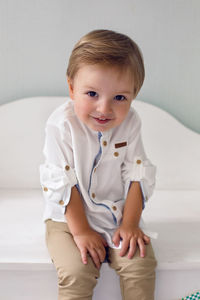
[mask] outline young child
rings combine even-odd
[[[152,194],[155,183],[155,168],[148,159],[144,151],[141,136],[141,122],[139,116],[131,106],[132,101],[137,95],[143,83],[144,77],[144,68],[142,56],[138,47],[130,38],[125,35],[108,30],[95,30],[82,37],[75,46],[70,57],[67,72],[67,78],[71,100],[58,107],[49,117],[46,124],[46,134],[44,150],[45,163],[40,166],[40,178],[46,205],[43,219],[46,223],[46,241],[49,253],[57,271],[59,300],[87,300],[92,299],[93,290],[96,284],[101,264],[105,261],[120,275],[121,292],[123,300],[154,300],[155,269],[156,262],[149,237],[144,232],[141,215],[144,204]]]

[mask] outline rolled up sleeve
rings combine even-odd
[[[43,191],[43,195],[51,215],[56,216],[60,215],[65,213],[65,209],[70,200],[71,192],[72,187],[77,184],[77,180],[75,172],[73,168],[72,153],[70,145],[70,139],[69,135],[67,139],[63,138],[62,128],[56,127],[52,125],[47,125],[45,129],[45,142],[44,146],[43,153],[45,157],[45,163],[39,166],[40,177],[40,181]],[[66,142],[68,140],[69,144]]]
[[[125,185],[125,196],[126,198],[131,182],[136,181],[140,183],[142,193],[143,197],[143,209],[146,201],[152,196],[155,187],[156,173],[156,168],[147,157],[144,149],[141,134],[141,122],[138,115],[136,115],[136,119],[134,123],[135,125],[132,134],[130,138],[126,157],[124,163],[122,167],[122,175],[123,181]]]

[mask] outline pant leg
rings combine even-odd
[[[97,282],[97,278],[99,277],[99,271],[95,266],[91,258],[88,256],[88,264],[84,265],[81,260],[80,252],[75,243],[68,227],[67,223],[61,222],[57,222],[50,219],[46,221],[46,244],[51,258],[55,266],[57,272],[58,280],[58,300],[91,300],[92,298],[93,290]]]
[[[110,249],[109,253],[110,267],[114,269],[120,277],[120,284],[122,296],[123,300],[154,300],[155,278],[155,268],[157,264],[151,244],[146,246],[146,255],[143,259],[139,255],[139,248],[132,259],[128,259],[127,256],[121,257],[119,255],[120,250],[116,249]]]

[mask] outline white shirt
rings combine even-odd
[[[141,137],[141,121],[136,111],[131,107],[126,119],[118,126],[105,132],[100,133],[89,128],[79,120],[74,112],[73,101],[69,100],[57,108],[50,116],[47,121],[45,130],[46,134],[43,152],[45,157],[45,163],[40,166],[40,180],[43,190],[45,205],[43,220],[51,219],[56,221],[67,222],[65,214],[66,207],[70,201],[71,189],[76,184],[84,202],[85,212],[90,226],[104,237],[110,247],[116,248],[112,242],[112,237],[115,231],[120,224],[122,217],[122,212],[131,181],[139,181],[142,190],[144,202],[148,200],[152,194],[155,184],[155,175],[156,169],[146,156]],[[140,226],[147,235],[151,236],[150,232],[145,231],[144,225],[141,218]]]

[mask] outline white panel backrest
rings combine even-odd
[[[0,154],[1,152],[0,161],[0,187],[7,188],[7,187],[20,188],[36,188],[40,187],[39,178],[39,166],[44,160],[43,153],[42,153],[44,141],[44,130],[46,121],[51,112],[58,106],[65,102],[67,98],[61,97],[35,97],[31,98],[27,98],[16,101],[0,106]]]
[[[145,148],[147,154],[152,161],[157,167],[157,180],[156,189],[200,189],[200,135],[187,128],[166,112],[161,109],[150,104],[138,101],[133,102],[133,106],[135,107],[142,119],[142,131]]]
[[[42,152],[44,141],[44,130],[46,121],[51,112],[58,106],[67,101],[67,97],[37,97],[31,98],[23,99],[0,106],[0,187],[5,188],[36,188],[40,187],[39,178],[39,166],[44,160]],[[185,127],[167,113],[160,109],[152,105],[138,101],[134,101],[133,105],[138,112],[142,120],[142,130],[144,143],[147,154],[150,159],[157,167],[157,189],[200,189],[200,135],[193,132]]]

